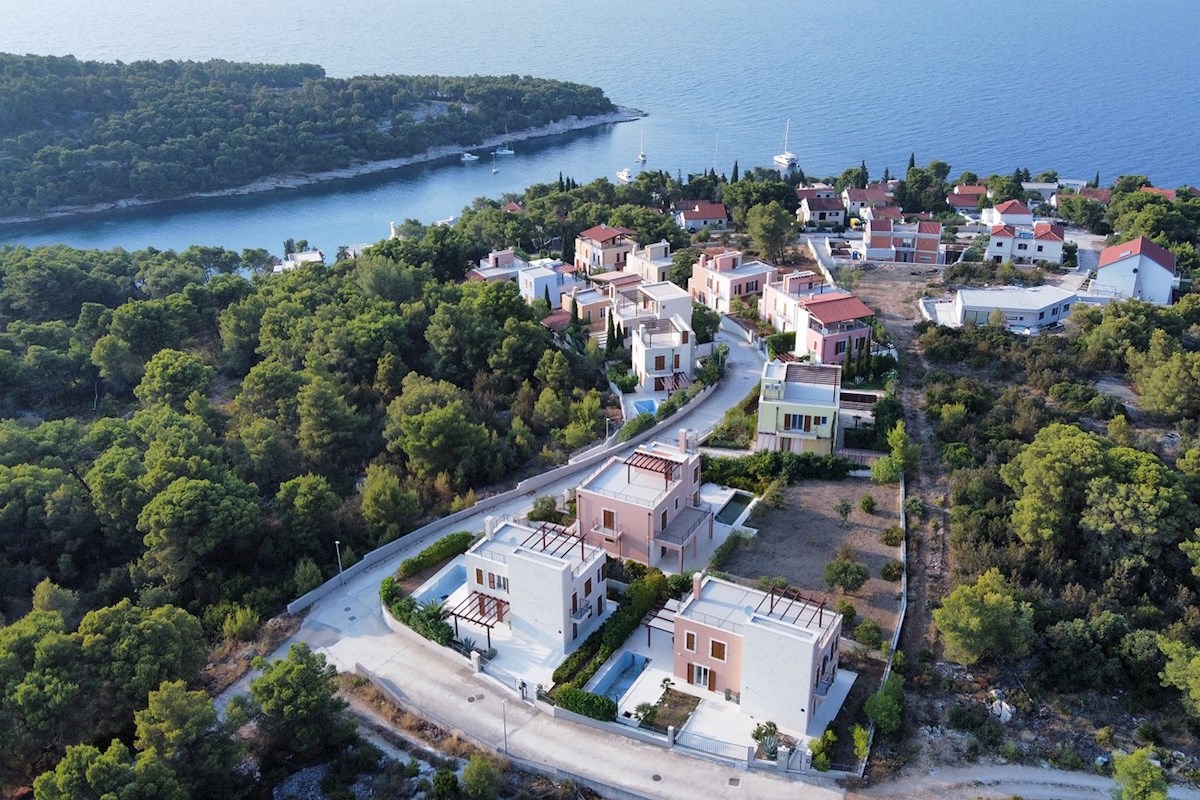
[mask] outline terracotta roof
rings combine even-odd
[[[1138,255],[1145,256],[1149,259],[1173,274],[1176,274],[1176,258],[1169,250],[1142,236],[1132,241],[1107,247],[1101,252],[1099,262],[1099,269]]]
[[[1177,194],[1175,190],[1146,186],[1139,187],[1139,192],[1154,194],[1164,197],[1169,201],[1174,201]]]
[[[840,211],[844,210],[842,202],[837,198],[805,198],[801,204],[807,204],[809,211]]]
[[[1034,238],[1038,240],[1049,241],[1064,241],[1065,235],[1065,231],[1061,225],[1054,224],[1047,222],[1037,222],[1034,226]]]
[[[918,222],[917,232],[921,234],[936,234],[940,236],[942,229],[941,223],[929,221]]]
[[[987,187],[982,185],[958,185],[954,187],[953,193],[960,195],[974,195],[976,198],[987,193]]]
[[[613,271],[598,273],[591,275],[588,279],[594,284],[601,286],[612,286],[621,287],[642,282],[642,278],[639,274],[634,272]]]
[[[863,189],[848,187],[843,191],[848,202],[863,202],[875,204],[886,204],[890,198],[890,193],[882,187],[878,186],[870,186]]]
[[[995,211],[1003,215],[1030,215],[1031,211],[1023,204],[1019,201],[1014,199],[1002,203],[995,207]]]
[[[873,219],[868,222],[868,230],[872,233],[876,233],[891,232],[893,229],[893,223],[891,219]]]
[[[827,325],[850,320],[874,316],[874,312],[858,298],[852,295],[817,295],[801,302],[802,306],[815,318]]]
[[[579,238],[593,241],[601,244],[612,241],[623,236],[634,236],[635,232],[626,228],[611,227],[606,224],[601,224],[588,229],[579,234]]]
[[[946,196],[946,201],[952,208],[977,208],[979,195],[965,194],[950,194]]]
[[[827,190],[820,190],[813,188],[796,188],[795,191],[796,195],[799,200],[810,199],[815,199],[821,192]]]
[[[699,201],[682,210],[681,214],[685,220],[702,219],[727,219],[727,212],[725,206],[720,203],[712,203],[704,201]]]
[[[1112,190],[1108,189],[1089,187],[1085,187],[1077,193],[1081,196],[1106,205],[1110,203],[1112,196]]]
[[[903,216],[902,211],[898,206],[879,206],[871,209],[871,218],[875,220],[887,219],[896,220],[901,220]]]
[[[518,203],[514,201],[509,201],[502,206],[502,210],[509,213],[519,213],[523,211],[523,207]]]
[[[993,225],[990,231],[990,235],[994,237],[999,236],[1011,238],[1015,238],[1016,234],[1016,230],[1014,226],[1005,224],[1000,225]]]
[[[547,328],[557,333],[564,331],[570,325],[570,312],[567,310],[560,309],[541,320],[541,324]]]

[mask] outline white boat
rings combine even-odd
[[[479,160],[479,156],[476,155],[469,152],[464,152],[461,156],[461,161],[464,163],[474,162]]]
[[[781,151],[773,157],[774,163],[782,169],[790,169],[796,165],[796,158],[795,154],[788,150],[788,141],[790,130],[790,117],[785,127],[785,134],[783,140]]]
[[[496,174],[500,171],[496,163],[496,155],[497,154],[493,153],[493,161],[492,174]]]
[[[494,156],[511,156],[515,155],[515,151],[511,149],[510,145],[507,139],[508,132],[506,127],[506,141],[498,148],[493,153]]]
[[[644,163],[648,160],[644,148],[644,130],[642,133],[640,146],[638,155],[636,159],[638,163]]]
[[[617,171],[616,176],[619,182],[623,184],[628,184],[632,182],[632,173],[630,168],[625,168]]]

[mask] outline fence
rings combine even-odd
[[[676,733],[674,742],[677,747],[683,747],[723,758],[731,759],[748,762],[753,760],[755,748],[749,745],[733,743],[707,737],[684,730]]]

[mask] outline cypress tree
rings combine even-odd
[[[607,356],[611,356],[614,352],[616,335],[613,316],[611,312],[607,314],[606,339],[606,344],[605,351]]]
[[[737,160],[735,160],[731,173],[731,183],[735,183],[739,181],[739,165]]]
[[[560,171],[558,178],[558,190],[561,192],[565,190],[565,185],[562,172]]]
[[[859,188],[865,188],[869,181],[869,176],[866,164],[865,165],[865,159],[861,161],[860,170],[860,183]]]
[[[915,152],[910,154],[910,158],[908,162],[908,171],[910,172],[915,169],[916,165],[915,156]]]
[[[554,310],[551,301],[549,289],[547,284],[544,288],[544,299],[548,309],[551,313]]]
[[[882,179],[885,183],[891,179],[890,172],[889,168],[885,167]]]
[[[573,295],[572,295],[569,301],[570,305],[570,315],[569,322],[572,328],[577,328],[580,323],[579,312],[577,304]]]
[[[1100,174],[1097,169],[1094,179],[1092,183],[1093,188],[1099,188],[1100,184]]]

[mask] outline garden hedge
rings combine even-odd
[[[607,697],[594,694],[572,686],[567,686],[557,691],[555,699],[558,706],[578,714],[602,721],[611,721],[615,719],[617,711],[617,704]]]
[[[402,580],[463,553],[469,548],[475,535],[467,531],[460,531],[449,534],[438,540],[413,557],[403,560],[397,574]]]

